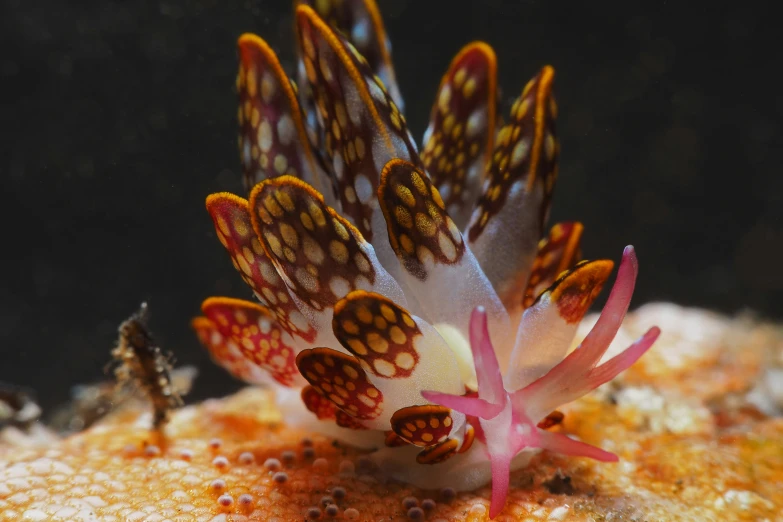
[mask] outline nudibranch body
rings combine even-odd
[[[628,308],[638,268],[633,247],[626,248],[614,287],[599,321],[578,349],[567,354],[577,326],[612,272],[612,261],[579,261],[580,223],[556,223],[542,239],[557,171],[559,148],[555,132],[556,105],[552,91],[554,70],[547,66],[524,87],[504,125],[496,124],[496,58],[489,45],[475,41],[458,52],[441,81],[420,152],[408,130],[381,20],[372,0],[296,2],[299,88],[284,72],[273,50],[256,35],[243,35],[239,41],[239,148],[249,198],[219,192],[206,199],[219,239],[260,303],[224,297],[207,298],[192,325],[216,361],[244,382],[274,385],[288,421],[306,424],[355,445],[378,450],[372,456],[389,476],[425,487],[474,488],[493,480],[492,517],[501,512],[511,470],[525,465],[539,449],[612,461],[616,456],[547,429],[562,417],[556,409],[606,382],[631,365],[650,347],[659,333],[655,327],[624,352],[599,365]]]

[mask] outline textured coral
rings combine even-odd
[[[530,467],[513,473],[508,503],[497,520],[779,520],[783,502],[783,419],[765,415],[757,407],[774,410],[783,403],[765,384],[765,375],[783,362],[783,336],[775,328],[667,305],[648,305],[628,317],[615,342],[621,348],[651,321],[662,325],[664,334],[648,356],[626,374],[567,407],[561,430],[586,442],[606,447],[620,456],[620,464],[603,464],[588,460],[561,457],[545,452],[535,457]],[[323,520],[487,520],[490,487],[449,498],[449,491],[426,491],[384,480],[360,451],[333,443],[332,439],[287,428],[264,390],[250,388],[232,397],[189,407],[174,414],[162,440],[149,432],[151,414],[132,405],[89,430],[58,443],[35,447],[32,441],[0,442],[0,520],[302,520],[319,517]],[[592,321],[588,318],[579,333],[583,336]]]

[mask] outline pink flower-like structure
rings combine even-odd
[[[563,416],[555,409],[586,394],[633,364],[653,343],[659,332],[655,327],[625,351],[600,364],[628,309],[637,273],[634,248],[626,247],[613,290],[595,327],[575,351],[568,353],[576,328],[612,272],[611,260],[579,261],[582,226],[575,222],[555,224],[543,237],[560,154],[555,132],[557,108],[552,92],[554,70],[547,66],[521,90],[504,125],[497,122],[496,55],[486,43],[471,42],[455,56],[440,84],[420,153],[407,127],[381,18],[372,0],[296,2],[299,89],[289,78],[266,42],[249,33],[239,38],[239,147],[249,199],[226,193],[211,194],[206,200],[218,237],[259,302],[222,297],[207,298],[192,325],[216,362],[247,383],[273,385],[287,422],[318,430],[356,446],[375,449],[371,456],[388,476],[428,488],[450,486],[464,491],[493,480],[491,517],[503,508],[511,470],[525,466],[538,449],[610,461],[618,457],[550,430]]]

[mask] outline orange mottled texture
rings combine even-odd
[[[630,316],[619,335],[617,347],[653,321],[665,332],[652,351],[624,375],[564,409],[565,419],[560,429],[619,454],[619,465],[540,453],[528,468],[513,473],[508,503],[497,520],[783,520],[783,418],[779,417],[783,396],[769,379],[783,369],[783,334],[774,327],[666,305],[648,305]],[[147,431],[152,416],[138,406],[119,411],[86,432],[61,441],[43,443],[6,432],[0,439],[0,520],[279,521],[302,520],[319,515],[321,520],[412,520],[487,520],[490,486],[449,499],[439,492],[386,483],[360,453],[323,437],[286,427],[265,390],[247,389],[227,399],[209,401],[175,412],[161,439]],[[414,497],[425,510],[409,512],[405,497]],[[280,470],[268,470],[266,459],[278,459]],[[282,470],[288,479],[280,484],[273,477]],[[329,495],[335,506],[327,508],[321,500]]]

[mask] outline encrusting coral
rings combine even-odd
[[[668,305],[648,305],[628,315],[606,357],[618,353],[629,339],[637,338],[651,321],[660,324],[664,333],[646,357],[618,378],[564,408],[564,421],[555,430],[613,451],[621,461],[611,465],[544,452],[533,457],[530,466],[512,473],[507,504],[495,521],[589,520],[779,520],[783,501],[783,420],[778,416],[783,408],[783,394],[772,393],[768,375],[783,369],[783,333],[779,328]],[[460,494],[448,489],[421,489],[383,480],[363,451],[334,443],[334,439],[284,426],[266,390],[248,389],[226,399],[211,400],[173,412],[161,438],[149,430],[153,418],[150,406],[130,403],[86,431],[61,441],[41,440],[37,429],[27,439],[19,432],[0,434],[0,521],[32,520],[61,521],[289,521],[293,520],[484,521],[489,518],[490,487]],[[581,340],[595,319],[589,316],[577,336]]]

